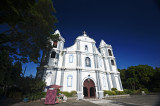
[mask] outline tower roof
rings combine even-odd
[[[65,42],[65,40],[61,35],[59,30],[58,29],[54,32],[53,36],[55,34],[59,34],[60,39]]]
[[[107,44],[106,44],[104,40],[101,40],[100,45],[100,47],[109,46],[111,45]]]

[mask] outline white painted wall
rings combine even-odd
[[[76,84],[77,80],[77,74],[76,70],[65,70],[64,75],[63,89],[63,91],[66,91],[71,92],[72,91],[76,91],[76,86],[77,82]],[[72,77],[72,86],[70,87],[67,86],[67,78],[70,74]]]
[[[117,69],[116,62],[115,60],[115,65],[112,65],[110,66],[110,60],[113,59],[114,61],[114,57],[111,45],[106,44],[104,41],[101,41],[100,45],[101,49],[101,54],[98,50],[95,45],[96,42],[91,38],[86,35],[81,35],[83,36],[79,36],[76,38],[76,42],[70,47],[64,49],[64,40],[59,42],[60,46],[59,44],[60,49],[59,58],[58,60],[49,58],[49,64],[48,62],[49,67],[53,67],[57,66],[54,64],[57,60],[58,62],[58,67],[56,68],[60,69],[57,71],[57,75],[56,84],[59,85],[60,85],[61,77],[61,68],[66,70],[64,71],[63,86],[63,91],[67,91],[71,92],[72,91],[76,91],[77,83],[77,73],[76,69],[79,68],[83,69],[82,70],[81,77],[82,83],[82,93],[83,91],[83,83],[88,77],[89,74],[90,76],[90,77],[95,83],[96,88],[96,92],[98,92],[97,89],[97,81],[95,71],[95,65],[93,51],[93,46],[97,55],[98,53],[98,69],[100,72],[100,78],[102,90],[109,90],[108,82],[107,81],[107,76],[109,79],[109,83],[110,81],[111,88],[113,88],[112,79],[111,80],[111,75],[106,75],[106,71],[107,73],[111,72],[117,73]],[[78,39],[80,43],[80,49],[81,57],[79,61],[81,61],[82,67],[77,67],[77,41]],[[55,72],[50,75],[46,76],[46,80],[47,85],[50,85],[53,80],[55,76]],[[91,61],[91,67],[86,67],[85,62],[85,58],[88,57],[89,57]],[[72,76],[72,86],[67,86],[67,78],[69,75]],[[115,77],[116,82],[117,86],[117,89],[120,90],[120,86],[118,77]],[[112,52],[112,56],[108,56],[108,50],[109,48]],[[107,70],[105,70],[103,59],[103,55],[105,58],[105,63]],[[62,65],[64,57],[65,56],[65,65],[63,68]],[[73,60],[74,61],[70,62],[70,58],[71,54],[73,56]],[[85,45],[87,45],[88,49],[88,51],[85,50]],[[59,50],[54,48],[55,51],[59,51]],[[111,68],[109,68],[112,67],[113,71],[111,71]],[[66,52],[66,53],[64,56],[64,52]],[[48,70],[47,72],[49,72]],[[109,62],[108,60],[109,59]]]
[[[65,63],[65,67],[67,68],[71,68],[74,69],[72,68],[76,69],[76,67],[77,63],[76,65],[77,58],[75,53],[68,53],[66,54]],[[70,59],[71,57],[69,56],[72,56],[72,62]]]

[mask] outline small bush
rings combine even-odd
[[[71,95],[75,97],[76,95],[77,97],[77,92],[75,91],[71,91]]]
[[[68,91],[64,91],[61,93],[68,97],[71,97],[72,96],[71,93],[67,92]]]
[[[148,89],[146,88],[140,88],[140,92],[144,91],[146,94],[149,93]]]
[[[32,101],[40,99],[46,96],[46,92],[36,92],[38,93],[33,93],[28,95],[27,98],[30,98],[28,99]]]
[[[112,91],[112,95],[116,95],[116,92],[114,91]]]
[[[76,91],[66,92],[68,91],[64,91],[61,93],[68,97],[71,97],[76,96],[77,92]]]
[[[140,94],[142,92],[139,90],[133,90],[131,94]]]
[[[114,95],[116,93],[113,91],[104,90],[104,95],[108,94],[109,95]]]
[[[123,91],[112,91],[104,90],[104,95],[108,94],[109,95],[120,95],[127,94]]]
[[[123,91],[115,91],[116,93],[116,95],[122,95],[126,93]]]
[[[21,98],[22,96],[22,92],[16,92],[12,91],[14,92],[9,92],[8,97],[11,98]]]
[[[118,90],[115,88],[110,89],[113,91],[114,91]]]
[[[132,90],[126,89],[122,90],[125,92],[123,93],[130,94],[132,93]]]

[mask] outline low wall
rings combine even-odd
[[[130,94],[120,95],[107,95],[106,93],[105,97],[106,99],[109,98],[123,98],[130,97]]]

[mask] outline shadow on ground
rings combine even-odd
[[[126,98],[122,98],[106,99],[90,99],[80,100],[76,100],[76,98],[68,98],[67,102],[62,103],[54,105],[57,106],[146,106],[144,105],[149,106],[160,106],[160,95],[131,95],[130,97]],[[0,102],[0,106],[54,106],[52,105],[44,105],[44,101],[36,100],[38,101],[24,103],[21,99],[16,99],[4,98],[2,99],[1,97]]]

